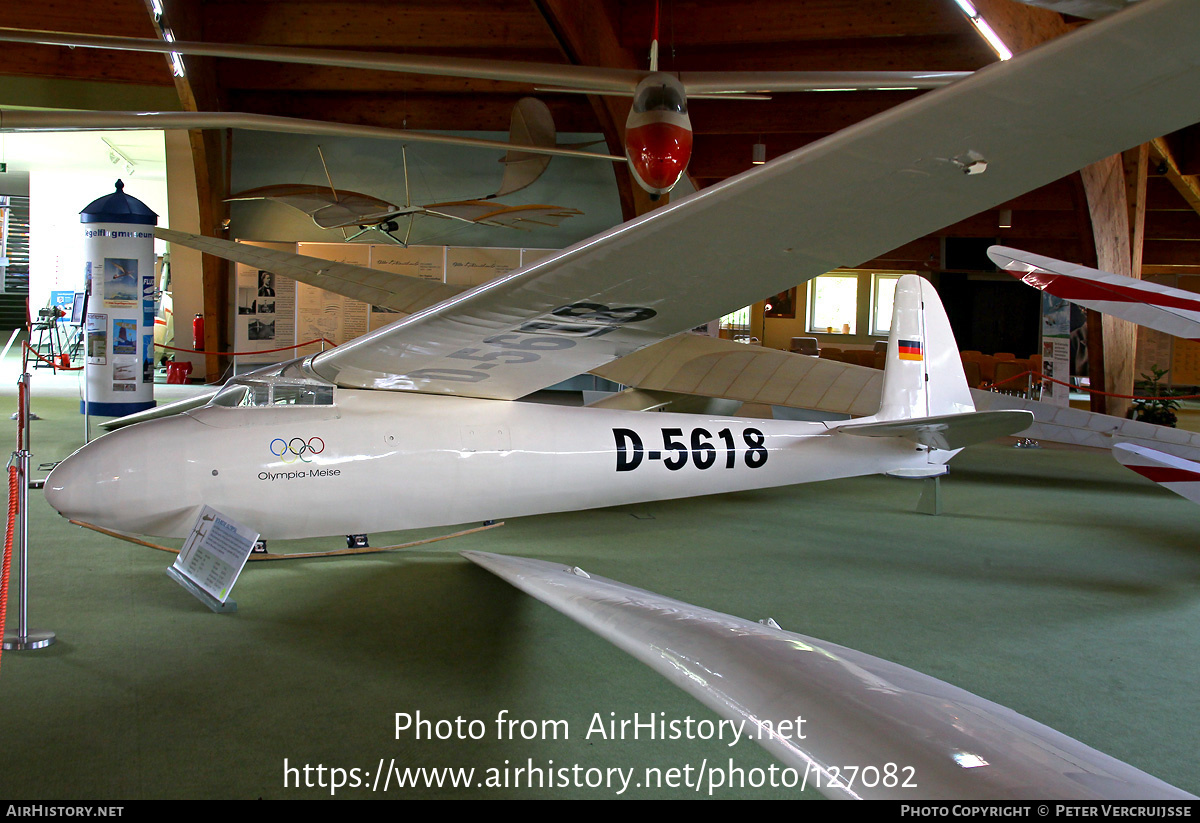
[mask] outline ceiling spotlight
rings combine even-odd
[[[106,138],[101,137],[102,142],[108,147],[108,160],[114,165],[123,167],[127,176],[135,174],[136,163],[113,144]]]
[[[999,218],[998,227],[1002,229],[1012,229],[1012,209],[1001,209],[999,212]]]
[[[763,165],[766,161],[766,147],[764,143],[758,142],[753,145],[752,154],[752,165]]]

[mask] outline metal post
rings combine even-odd
[[[17,633],[6,633],[3,640],[3,649],[8,650],[30,650],[43,648],[55,643],[55,633],[50,631],[29,631],[28,626],[28,503],[30,452],[30,428],[29,395],[30,375],[26,371],[18,382],[19,410],[18,450],[15,454],[18,472],[18,492],[17,503],[19,514],[16,533],[17,555],[19,566],[18,590],[19,602]]]
[[[84,441],[86,446],[90,441],[90,409],[88,365],[87,342],[85,337],[83,357],[83,372],[84,392],[83,411],[84,433]]]

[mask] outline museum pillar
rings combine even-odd
[[[85,373],[87,385],[86,400],[81,400],[81,413],[105,416],[122,416],[153,408],[155,281],[154,227],[158,216],[139,200],[124,193],[124,182],[117,180],[115,192],[92,201],[80,214],[84,237],[84,280],[88,297],[85,324]]]

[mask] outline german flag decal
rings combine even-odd
[[[898,341],[899,360],[922,361],[923,357],[922,343],[918,340],[907,340],[902,339]]]

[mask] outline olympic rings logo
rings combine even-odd
[[[306,441],[298,436],[286,441],[280,437],[272,440],[269,447],[272,454],[286,464],[290,464],[299,461],[307,463],[311,462],[310,455],[320,455],[325,449],[324,441],[319,437],[315,436]]]

